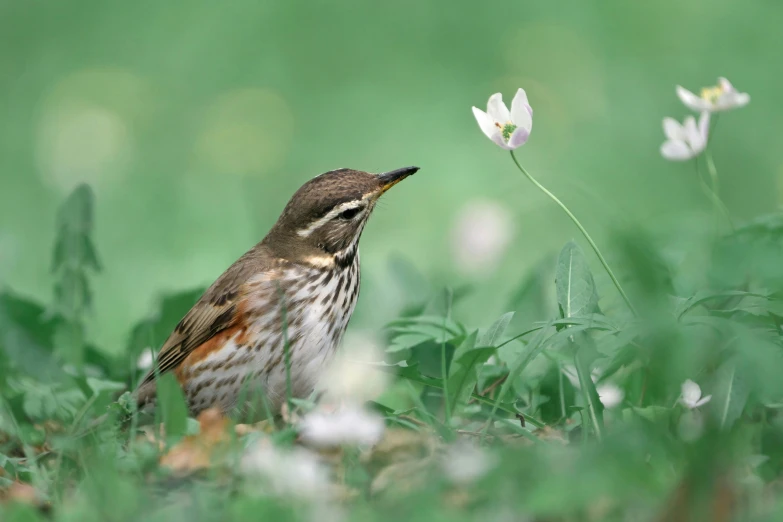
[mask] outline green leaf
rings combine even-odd
[[[598,297],[594,281],[583,253],[576,243],[572,241],[565,245],[559,256],[556,271],[556,292],[561,314],[564,319],[599,313]],[[591,377],[591,363],[595,356],[595,350],[586,333],[571,332],[574,328],[565,326],[570,339],[576,346],[574,360],[580,383],[580,389],[586,404],[587,414],[596,436],[600,440],[603,434],[603,407]],[[577,344],[576,339],[583,341]]]
[[[679,319],[694,308],[710,301],[725,298],[735,297],[740,298],[754,298],[768,301],[772,298],[764,294],[735,290],[723,291],[699,290],[696,294],[689,298],[684,300],[680,300],[675,307],[674,312],[675,317]],[[758,306],[759,302],[755,300],[754,304]]]
[[[444,328],[450,335],[455,336],[464,335],[466,332],[464,327],[451,318],[446,318],[446,321],[442,316],[424,315],[410,317],[402,317],[394,320],[387,323],[386,328],[393,331],[402,332],[411,331],[432,332],[436,332],[439,339]]]
[[[512,311],[504,314],[492,324],[486,332],[479,337],[476,346],[483,347],[495,347],[498,343],[501,337],[508,327],[514,316],[514,312]]]
[[[188,411],[182,390],[174,375],[171,372],[156,376],[156,386],[158,407],[157,409],[161,415],[161,420],[164,425],[167,438],[178,438],[186,434],[187,426]]]
[[[92,377],[87,377],[86,380],[87,384],[94,394],[98,395],[105,391],[110,393],[125,390],[126,386],[124,383],[100,379]]]
[[[61,323],[56,331],[54,339],[57,354],[65,361],[76,366],[81,366],[84,360],[85,354],[85,348],[84,329],[80,322],[66,322]]]
[[[565,246],[558,257],[555,280],[558,305],[564,318],[586,315],[599,312],[598,303],[598,297],[594,281],[585,257],[582,251],[575,242],[570,241]]]
[[[78,388],[63,385],[59,383],[49,384],[34,381],[30,379],[25,379],[19,383],[19,387],[23,394],[23,407],[25,415],[35,420],[47,420],[54,419],[66,421],[71,420],[78,409],[86,400],[85,396]]]
[[[417,333],[406,333],[395,336],[390,345],[386,348],[386,352],[392,353],[410,349],[425,343],[432,342],[439,342],[437,339],[426,333],[415,332]]]
[[[526,348],[518,357],[509,369],[509,373],[507,378],[502,385],[497,397],[494,402],[492,411],[490,415],[494,418],[494,415],[516,379],[521,375],[524,370],[530,363],[534,359],[541,353],[546,346],[550,335],[551,330],[547,328],[537,331],[530,341]]]
[[[713,388],[713,396],[711,402],[711,411],[721,428],[728,429],[739,418],[743,411],[749,395],[750,384],[736,358],[732,358],[724,362],[716,371]]]
[[[458,404],[466,404],[475,387],[478,377],[478,366],[487,361],[495,352],[495,347],[476,347],[477,332],[472,332],[456,350],[452,361],[448,383],[449,397],[453,411]]]
[[[422,375],[415,366],[408,366],[401,364],[374,363],[371,366],[379,370],[413,382],[421,384],[442,390],[443,386],[442,380]],[[515,408],[473,393],[470,398],[480,403],[489,405],[512,415],[515,415],[522,412]],[[544,425],[541,421],[525,414],[526,422],[537,427],[543,427]]]
[[[454,389],[452,403],[455,408],[457,404],[463,404],[467,402],[475,387],[478,377],[478,367],[484,363],[494,354],[496,349],[492,347],[480,347],[471,350],[463,355],[452,367],[459,365],[459,367],[456,371],[452,370],[452,375],[449,381],[449,388],[450,392]]]
[[[574,357],[577,372],[580,384],[580,388],[586,404],[589,419],[597,438],[601,440],[603,436],[603,406],[591,377],[590,363],[585,346],[578,347]]]
[[[635,417],[639,417],[656,424],[660,423],[662,425],[669,421],[672,410],[662,406],[652,405],[641,408],[635,407],[624,409],[622,413],[624,421],[627,422]]]
[[[59,322],[46,319],[43,307],[7,292],[0,295],[0,349],[6,353],[8,361],[13,367],[41,380],[58,380],[66,376],[52,354],[53,338]],[[5,367],[0,368],[0,373],[4,375],[9,368]]]

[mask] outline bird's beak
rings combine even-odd
[[[385,193],[390,188],[412,174],[416,173],[420,169],[417,167],[406,167],[380,174],[378,177],[381,184],[381,194]]]

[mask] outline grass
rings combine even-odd
[[[89,342],[82,325],[91,303],[90,277],[101,268],[92,238],[92,192],[82,185],[62,204],[53,258],[55,293],[51,303],[36,303],[7,289],[0,294],[0,511],[1,520],[359,520],[778,520],[783,508],[779,493],[783,459],[783,378],[783,301],[783,214],[761,216],[721,236],[706,226],[702,244],[690,245],[706,263],[695,271],[667,262],[676,237],[652,241],[641,231],[623,235],[612,247],[612,256],[639,314],[606,306],[582,248],[569,241],[553,263],[555,279],[547,291],[558,303],[559,314],[532,325],[509,310],[491,324],[481,325],[454,314],[454,303],[471,296],[449,290],[410,304],[405,315],[388,323],[385,363],[367,366],[367,380],[379,372],[394,377],[388,391],[366,407],[385,417],[386,431],[378,445],[325,449],[304,445],[297,437],[299,419],[315,406],[310,400],[292,399],[284,421],[240,424],[211,412],[189,420],[175,379],[161,379],[158,392],[160,428],[140,426],[127,392],[140,376],[134,362],[151,340],[158,344],[199,295],[195,291],[163,298],[157,314],[133,327],[125,355],[114,359]],[[692,410],[679,399],[685,379],[695,380],[712,400]],[[608,409],[599,394],[607,383],[622,389],[622,400]],[[533,289],[543,273],[520,274],[519,289]],[[534,290],[517,292],[519,310],[537,300]]]

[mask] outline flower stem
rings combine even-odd
[[[520,164],[512,149],[511,155],[514,162],[520,171],[535,185],[558,205],[568,216],[578,228],[592,248],[615,286],[628,307],[634,315],[638,315],[630,300],[602,254],[594,241],[587,231],[573,213],[551,192],[541,184]]]
[[[451,408],[449,395],[448,380],[447,358],[446,349],[446,326],[450,315],[453,296],[451,291],[448,287],[445,292],[445,308],[443,322],[443,336],[441,346],[441,367],[444,402],[444,413],[446,426],[451,426]]]
[[[733,232],[735,228],[734,224],[728,209],[722,201],[719,195],[719,183],[716,168],[711,153],[706,149],[705,155],[708,174],[710,178],[710,184],[707,184],[704,180],[699,167],[698,158],[696,162],[697,173],[702,189],[713,204],[717,213],[722,214]]]

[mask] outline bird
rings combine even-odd
[[[356,305],[360,286],[360,237],[380,197],[393,186],[418,171],[418,167],[406,167],[379,174],[344,168],[326,172],[308,181],[295,192],[266,236],[236,261],[210,286],[176,326],[161,348],[152,368],[139,383],[134,394],[139,411],[154,411],[157,402],[156,383],[159,376],[172,372],[181,388],[190,413],[194,416],[207,409],[217,408],[224,413],[245,405],[238,402],[259,393],[270,413],[279,414],[288,397],[307,398],[312,394],[338,347]]]

